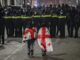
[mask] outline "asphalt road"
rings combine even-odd
[[[42,54],[40,53],[42,53],[40,48],[37,43],[37,41],[35,42],[34,51],[34,57],[29,57],[27,54],[27,44],[26,43],[22,43],[22,38],[7,38],[6,31],[5,33],[5,37],[6,41],[5,39],[6,43],[4,46],[0,46],[0,60],[80,60],[80,38],[71,38],[67,37],[65,39],[55,38],[52,39],[53,47],[54,51],[50,53],[47,53],[47,56],[43,57],[42,58]],[[68,35],[67,33],[67,29],[66,31],[67,28],[65,29],[66,33],[66,37]],[[79,31],[78,35],[79,33],[79,37],[80,37],[80,28]]]
[[[11,41],[9,41],[1,48],[0,49],[0,60],[80,60],[80,38],[74,39],[76,38],[68,38],[62,39],[56,38],[58,39],[52,39],[53,45],[53,47],[54,51],[50,53],[47,53],[47,56],[43,57],[42,57],[41,53],[41,49],[39,47],[36,40],[36,43],[35,41],[34,52],[34,57],[29,57],[27,54],[27,45],[28,44],[24,43],[19,42],[23,39],[19,38],[10,38],[6,39]]]

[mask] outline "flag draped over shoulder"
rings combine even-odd
[[[51,36],[49,31],[48,28],[44,27],[41,27],[38,33],[38,40],[37,38],[39,46],[42,47],[40,48],[47,51],[45,52],[52,52],[53,50],[51,39]]]
[[[32,27],[34,28],[26,28],[23,33],[23,41],[24,41],[36,38],[36,28]]]

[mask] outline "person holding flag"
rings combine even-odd
[[[43,23],[38,33],[38,39],[37,37],[38,43],[42,51],[42,56],[45,56],[46,54],[46,52],[52,52],[53,50],[51,39],[51,37],[50,33],[48,29],[45,25],[45,23]]]
[[[24,32],[23,33],[23,42],[26,42],[27,41],[28,53],[29,56],[33,56],[34,52],[33,48],[35,40],[36,40],[36,34],[37,30],[36,27],[30,26],[29,28],[25,28]]]

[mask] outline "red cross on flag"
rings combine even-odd
[[[38,40],[37,38],[39,46],[42,47],[40,48],[47,51],[45,52],[52,52],[53,50],[51,39],[51,36],[49,31],[48,28],[44,27],[41,27],[38,33]]]
[[[32,27],[34,28],[26,28],[23,33],[23,41],[24,41],[36,38],[36,28]]]

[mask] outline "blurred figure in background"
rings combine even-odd
[[[3,44],[5,43],[4,38],[4,33],[5,25],[5,21],[3,17],[5,13],[4,14],[4,9],[0,4],[0,44],[4,45]]]

